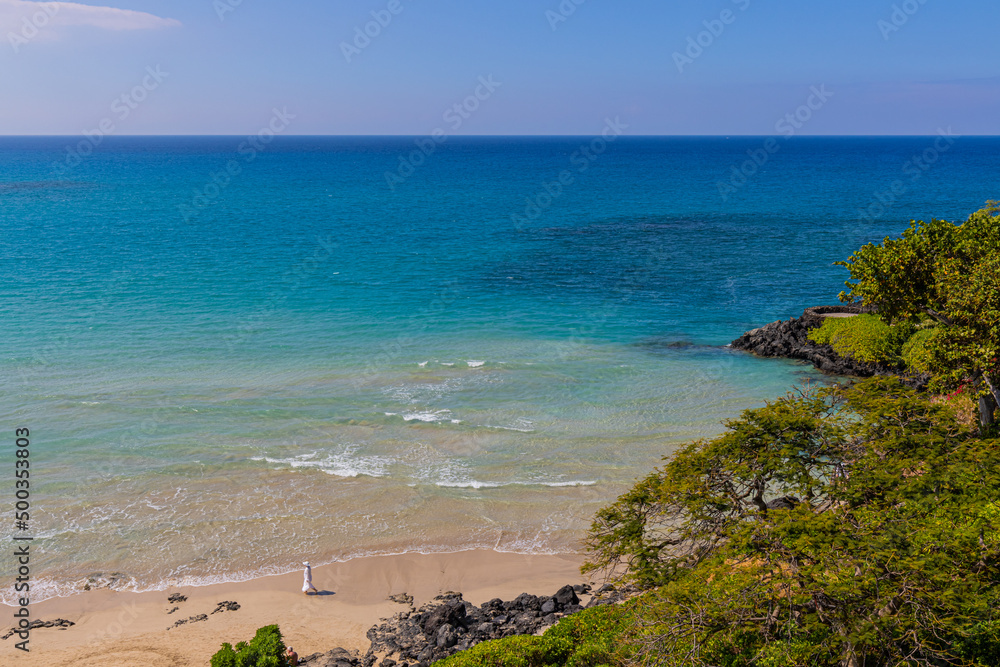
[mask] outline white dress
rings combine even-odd
[[[307,592],[315,589],[312,583],[311,572],[311,567],[307,565],[304,571],[304,575],[303,592]]]

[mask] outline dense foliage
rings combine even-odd
[[[607,569],[646,587],[657,586],[655,597],[644,609],[639,653],[662,665],[788,666],[989,664],[998,650],[1000,557],[1000,464],[996,456],[997,441],[983,440],[959,425],[949,406],[931,403],[893,380],[881,378],[853,386],[793,394],[727,423],[727,432],[711,441],[690,444],[611,506],[599,511],[590,534],[591,569]]]
[[[930,373],[932,363],[932,339],[937,333],[937,328],[925,328],[919,330],[906,341],[901,350],[901,357],[906,367],[920,373]]]
[[[913,222],[899,239],[886,239],[880,244],[866,245],[841,264],[849,269],[852,281],[847,282],[849,290],[841,294],[841,300],[874,306],[887,323],[914,322],[929,316],[938,324],[938,333],[927,340],[927,366],[935,374],[934,387],[940,390],[951,390],[967,386],[980,398],[980,418],[984,426],[991,426],[1000,397],[1000,215],[1000,204],[991,201],[987,207],[973,214],[962,225],[935,219],[928,222]]]
[[[856,359],[866,363],[896,364],[901,361],[903,347],[914,332],[914,326],[907,322],[894,325],[887,324],[875,315],[862,314],[854,317],[838,318],[826,318],[823,325],[809,333],[809,339],[820,344],[830,344],[839,355]]]
[[[286,649],[279,628],[276,624],[259,628],[254,638],[249,642],[239,642],[235,648],[229,643],[224,643],[221,648],[211,659],[211,667],[283,667],[287,664],[284,657]]]

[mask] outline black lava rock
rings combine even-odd
[[[559,610],[565,609],[567,607],[579,604],[579,599],[573,586],[563,586],[553,597],[553,599],[556,603]]]
[[[60,628],[64,629],[75,625],[75,623],[64,619],[57,619],[49,621],[35,620],[30,622],[27,628],[29,630],[33,630],[41,628]],[[18,632],[21,628],[13,627],[6,633],[0,639],[6,640]]]
[[[560,616],[581,610],[577,593],[573,586],[565,586],[550,597],[539,597],[525,593],[510,601],[493,599],[478,607],[465,601],[460,593],[445,593],[419,609],[397,614],[369,630],[367,636],[371,643],[369,650],[359,664],[365,667],[379,667],[390,664],[419,666],[427,665],[485,641],[520,634],[534,634],[557,621]]]
[[[326,653],[316,653],[299,659],[299,665],[309,665],[309,667],[356,667],[361,663],[357,657],[346,650],[338,647]]]

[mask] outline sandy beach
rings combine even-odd
[[[520,555],[477,550],[450,554],[413,554],[365,558],[313,568],[313,581],[322,594],[308,597],[301,593],[302,574],[298,572],[243,582],[147,593],[94,591],[66,598],[52,599],[31,606],[33,620],[66,619],[76,624],[69,628],[42,628],[31,631],[30,654],[15,650],[16,636],[0,643],[0,665],[48,665],[91,667],[110,665],[157,667],[205,666],[222,643],[250,639],[259,626],[278,623],[287,641],[302,656],[339,647],[364,653],[369,645],[364,633],[375,623],[407,608],[387,597],[407,592],[418,607],[443,591],[461,591],[467,601],[479,604],[496,597],[511,599],[523,592],[551,596],[560,586],[585,582],[578,570],[583,558],[573,555]],[[208,620],[170,628],[176,621],[207,613]],[[222,601],[238,602],[239,610],[211,613]],[[175,605],[166,600],[171,592],[188,596],[186,601]]]

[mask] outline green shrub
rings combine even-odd
[[[970,661],[977,666],[1000,665],[1000,622],[996,621],[980,622],[973,627],[967,636],[962,638],[956,642],[955,649],[956,654],[962,658]]]
[[[635,622],[634,609],[635,601],[619,605],[609,605],[591,608],[563,619],[540,636],[517,636],[483,643],[438,663],[442,667],[608,667],[621,663],[622,653],[626,644],[626,634]]]
[[[902,359],[908,368],[923,373],[930,372],[931,354],[928,345],[938,332],[936,328],[928,328],[917,331],[903,346],[901,353]]]
[[[846,318],[827,318],[821,326],[811,331],[808,335],[809,339],[819,344],[830,344],[838,355],[854,359],[860,362],[894,364],[900,361],[903,345],[913,333],[914,327],[910,324],[887,325],[875,315],[858,315]]]
[[[229,643],[224,643],[221,648],[211,659],[211,667],[285,667],[286,662],[284,657],[286,650],[279,627],[275,624],[258,629],[254,638],[249,642],[239,642],[235,648]]]

